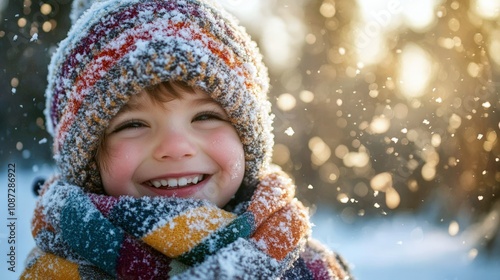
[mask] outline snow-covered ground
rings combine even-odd
[[[320,240],[334,250],[340,252],[347,261],[352,265],[354,273],[357,279],[374,279],[379,280],[402,279],[408,280],[417,279],[448,279],[452,280],[473,279],[500,279],[500,259],[486,260],[480,255],[476,257],[475,245],[471,244],[465,235],[450,236],[447,231],[426,222],[425,217],[406,215],[393,216],[384,219],[370,220],[363,224],[354,226],[346,225],[339,217],[338,213],[333,212],[326,207],[320,206],[313,217],[315,225],[313,236]],[[30,222],[36,199],[32,193],[31,186],[34,179],[39,176],[47,176],[50,171],[47,167],[27,171],[16,170],[16,230],[15,235],[16,255],[15,272],[9,271],[9,246],[8,242],[10,233],[8,225],[11,220],[7,220],[7,174],[5,169],[0,174],[0,182],[4,182],[0,191],[1,206],[0,213],[0,264],[1,278],[6,280],[17,279],[24,266],[24,260],[34,244],[30,231]]]
[[[427,222],[424,216],[400,215],[383,219],[369,220],[361,225],[349,226],[342,222],[338,215],[325,207],[319,207],[313,218],[314,225],[313,236],[339,253],[351,264],[353,273],[357,279],[394,280],[398,279],[413,280],[427,279],[425,280],[441,279],[453,280],[500,279],[500,256],[496,253],[496,259],[487,259],[478,252],[474,236],[466,233],[450,236],[447,230]]]

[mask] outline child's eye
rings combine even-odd
[[[144,123],[144,122],[136,120],[129,120],[131,121],[127,121],[117,126],[113,129],[112,133],[116,133],[124,130],[131,129],[136,129],[144,127],[148,126]]]
[[[223,114],[218,112],[212,111],[207,111],[205,112],[201,112],[196,115],[193,119],[193,122],[198,121],[207,121],[214,120],[227,121],[227,117]]]

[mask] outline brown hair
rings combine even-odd
[[[182,92],[195,93],[195,89],[183,82],[179,81],[167,81],[169,82],[164,82],[147,87],[144,90],[153,101],[162,103],[171,100],[171,98],[182,98],[181,93]]]

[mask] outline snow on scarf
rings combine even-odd
[[[299,252],[304,246],[310,231],[307,210],[294,197],[295,188],[290,179],[280,174],[270,174],[263,179],[257,187],[245,211],[239,215],[223,210],[208,202],[199,200],[163,197],[147,197],[135,198],[126,196],[118,197],[85,193],[78,187],[57,180],[47,185],[36,207],[32,228],[33,235],[41,252],[34,254],[21,278],[26,279],[79,279],[112,278],[143,279],[164,278],[187,279],[199,278],[212,279],[218,278],[263,279],[275,278],[281,275],[297,260]]]

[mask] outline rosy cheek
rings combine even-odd
[[[211,148],[213,156],[217,158],[219,165],[225,166],[231,174],[231,179],[235,179],[235,177],[239,177],[239,174],[244,172],[244,157],[243,146],[240,140],[235,131],[231,128],[232,129],[226,129],[220,130],[216,132],[211,135]]]
[[[239,139],[235,133],[228,129],[220,129],[210,134],[209,137],[211,145],[211,149],[215,152],[221,153],[225,151],[226,155],[227,154],[233,153],[238,147],[242,145],[239,140]]]
[[[126,143],[113,143],[113,145],[110,145],[107,153],[106,164],[106,172],[108,173],[108,177],[112,178],[116,182],[122,181],[128,179],[129,181],[135,170],[136,166],[135,162],[138,156],[137,149]]]

